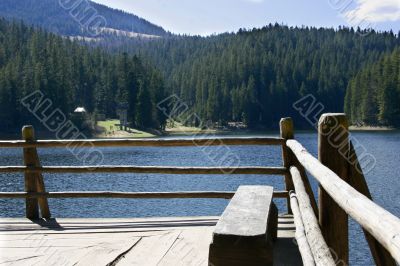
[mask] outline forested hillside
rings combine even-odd
[[[134,15],[99,4],[90,1],[70,0],[0,0],[0,16],[8,18],[23,19],[26,23],[36,25],[59,34],[71,36],[75,36],[79,35],[92,37],[90,33],[87,31],[86,24],[90,25],[90,21],[99,16],[104,17],[106,22],[105,27],[127,31],[161,36],[166,34],[164,29]]]
[[[111,55],[98,49],[92,49],[53,34],[27,27],[20,23],[11,23],[0,19],[0,128],[2,132],[9,130],[14,132],[24,124],[40,123],[22,105],[20,101],[26,95],[39,89],[47,97],[52,100],[54,108],[60,108],[67,116],[78,106],[83,106],[91,113],[99,113],[111,117],[116,117],[116,109],[119,104],[127,104],[129,108],[129,119],[135,126],[158,128],[164,124],[165,120],[157,110],[156,104],[164,98],[164,89],[163,80],[156,70],[144,65],[138,57],[129,55],[123,53]]]
[[[386,126],[391,126],[400,127],[400,48],[399,48],[389,55],[385,55],[380,61],[375,64],[370,65],[366,67],[355,76],[350,82],[347,91],[345,106],[345,111],[350,115],[351,121],[355,124],[363,125]]]
[[[374,63],[385,53],[390,52],[400,44],[400,39],[392,33],[379,33],[359,34],[351,29],[344,28],[339,30],[308,28],[290,28],[278,25],[270,25],[261,29],[241,30],[237,33],[225,34],[207,37],[172,37],[146,42],[116,39],[105,44],[112,50],[118,42],[117,50],[121,49],[145,56],[163,71],[170,87],[178,95],[203,119],[224,123],[231,121],[241,121],[252,127],[267,127],[276,126],[279,119],[284,116],[293,116],[298,122],[302,119],[291,105],[303,96],[312,93],[325,107],[324,112],[342,112],[346,88],[350,79],[364,66]],[[311,126],[303,120],[303,126]]]

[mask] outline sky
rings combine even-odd
[[[400,30],[400,0],[93,0],[93,1],[137,15],[174,33],[196,35],[207,35],[225,32],[235,32],[240,28],[248,28],[261,27],[274,22],[290,26],[296,26],[337,27],[341,25],[365,28],[373,28],[377,30],[392,30],[397,34]]]

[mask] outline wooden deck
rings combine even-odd
[[[209,246],[218,217],[200,217],[170,218],[112,219],[56,219],[49,222],[41,221],[33,222],[24,218],[8,218],[0,219],[0,265],[119,265],[207,265]],[[295,228],[292,216],[284,215],[279,217],[278,234],[278,240],[275,246],[274,259],[277,265],[302,265],[297,246],[293,242]]]

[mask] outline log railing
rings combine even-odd
[[[347,119],[344,114],[324,114],[319,121],[318,134],[318,154],[319,160],[313,156],[297,141],[292,138],[286,141],[287,155],[292,163],[288,165],[294,188],[290,195],[298,238],[304,236],[307,241],[301,239],[297,241],[305,265],[345,265],[349,264],[348,233],[348,215],[362,226],[373,257],[377,265],[395,265],[400,262],[400,219],[376,204],[372,201],[365,178],[358,163],[357,156],[349,139],[349,135]],[[319,184],[318,205],[317,212],[314,203],[314,196],[307,176],[306,171],[312,175]],[[280,123],[292,123],[290,118],[285,118]]]
[[[212,138],[180,139],[104,139],[82,140],[36,140],[34,134],[33,126],[25,126],[22,131],[23,140],[5,141],[0,141],[0,148],[22,148],[24,152],[24,158],[25,166],[0,166],[0,173],[25,173],[25,192],[0,192],[0,198],[26,198],[26,217],[32,219],[43,218],[51,218],[47,198],[114,198],[137,199],[145,199],[198,198],[217,198],[230,199],[234,196],[234,191],[187,191],[165,192],[132,192],[110,191],[80,191],[58,192],[46,192],[42,174],[49,173],[58,173],[87,174],[90,179],[90,174],[105,173],[141,173],[187,175],[275,175],[288,176],[288,167],[251,167],[247,166],[231,167],[190,167],[136,166],[131,165],[119,166],[102,165],[98,166],[41,166],[36,148],[52,148],[57,147],[61,148],[108,147],[182,147],[193,146],[203,147],[223,145],[273,145],[283,147],[285,143],[284,139],[271,137],[253,138],[244,137],[238,138],[224,138],[220,139]],[[273,195],[276,198],[289,198],[288,190],[284,191],[275,191]]]

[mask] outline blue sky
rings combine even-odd
[[[400,29],[400,0],[94,0],[94,1],[138,15],[172,32],[176,33],[198,35],[206,35],[216,33],[236,31],[240,28],[247,28],[260,27],[270,23],[278,22],[291,26],[297,25],[299,26],[336,27],[340,25],[370,27],[380,30],[387,30],[392,29],[396,34]]]

